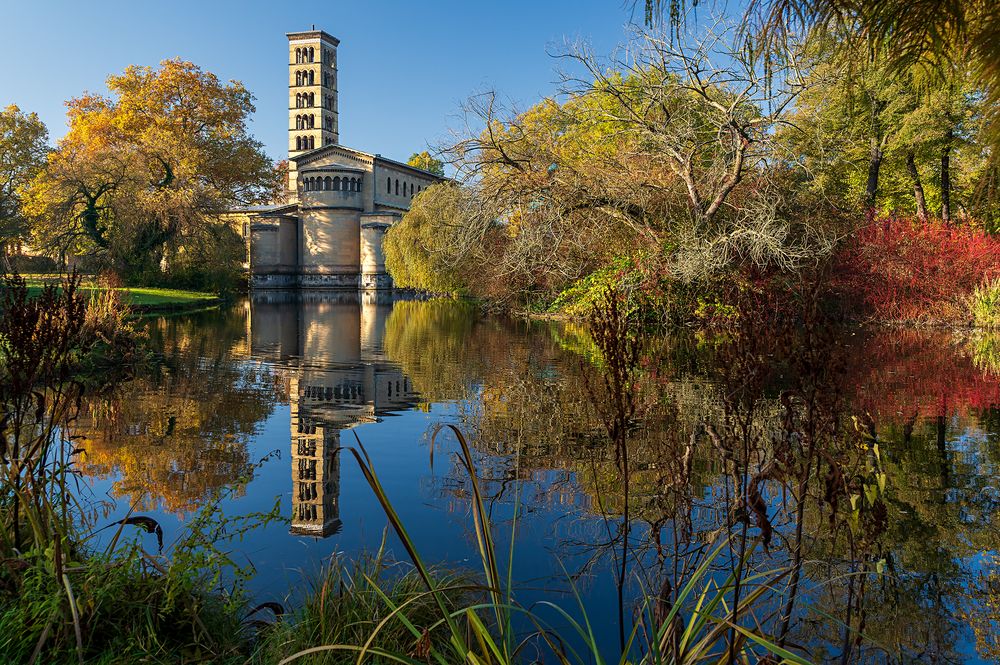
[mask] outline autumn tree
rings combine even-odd
[[[732,41],[734,30],[721,22],[703,35],[676,39],[655,31],[636,34],[619,56],[601,58],[582,47],[564,55],[575,74],[564,77],[559,96],[543,100],[523,112],[508,108],[494,92],[474,97],[466,104],[467,134],[441,152],[454,169],[467,201],[461,219],[429,218],[443,230],[436,238],[436,256],[449,256],[449,266],[470,261],[458,274],[475,275],[466,286],[475,294],[493,299],[531,299],[537,294],[553,294],[621,256],[654,256],[660,271],[685,283],[714,278],[738,265],[783,269],[796,267],[831,249],[817,225],[819,207],[802,205],[785,172],[775,174],[774,134],[786,111],[805,86],[800,49],[790,48],[774,57],[783,64],[768,76]],[[481,252],[451,240],[478,243]],[[451,237],[444,227],[463,229]]]
[[[238,82],[225,83],[188,61],[166,60],[157,68],[133,66],[107,80],[109,96],[87,94],[69,101],[69,130],[29,189],[26,208],[33,218],[33,242],[53,253],[67,252],[96,255],[104,263],[130,280],[159,280],[181,254],[218,238],[219,215],[232,207],[273,200],[280,188],[280,174],[264,153],[262,145],[248,134],[247,122],[254,109],[252,95]]]
[[[958,205],[967,207],[985,158],[976,121],[982,95],[970,87],[965,71],[955,68],[944,86],[931,85],[925,72],[919,69],[897,70],[882,56],[859,48],[845,34],[835,38],[828,34],[816,33],[810,41],[814,63],[808,75],[809,84],[779,132],[779,142],[787,153],[785,158],[801,164],[813,176],[808,185],[843,209],[858,211],[862,207],[915,213],[921,220],[937,214],[947,221],[950,217],[952,193],[959,191]]]
[[[444,166],[442,161],[432,156],[427,150],[417,153],[413,153],[407,161],[408,165],[412,166],[442,177],[444,176]]]
[[[22,190],[42,168],[45,162],[48,134],[45,126],[35,113],[24,113],[14,104],[0,111],[0,267],[6,267],[9,251],[27,236],[27,228],[21,207]]]

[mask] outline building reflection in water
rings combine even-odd
[[[378,423],[384,416],[413,407],[418,398],[399,366],[387,361],[383,351],[385,323],[392,308],[392,295],[382,293],[298,292],[253,292],[249,321],[252,355],[272,362],[280,372],[287,374],[290,409],[292,504],[291,533],[326,537],[340,531],[340,466],[339,451],[343,431],[363,423]]]

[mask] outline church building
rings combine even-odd
[[[251,288],[311,288],[363,290],[388,289],[393,285],[385,267],[382,241],[386,230],[408,210],[414,195],[442,179],[436,175],[387,158],[341,145],[338,108],[338,39],[321,30],[288,33],[289,78],[288,83],[288,199],[284,203],[255,207],[247,210],[248,259]]]

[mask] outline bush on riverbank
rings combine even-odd
[[[951,225],[937,220],[923,221],[911,218],[891,216],[862,225],[845,243],[835,257],[830,286],[844,312],[855,318],[889,321],[967,323],[971,319],[978,325],[988,324],[991,317],[996,317],[984,290],[970,313],[968,302],[977,286],[1000,276],[1000,238],[970,226]]]

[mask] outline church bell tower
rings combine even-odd
[[[310,31],[287,33],[289,45],[289,164],[288,185],[293,197],[297,199],[297,173],[292,158],[304,152],[339,142],[337,75],[337,48],[340,40],[323,31],[314,29]]]

